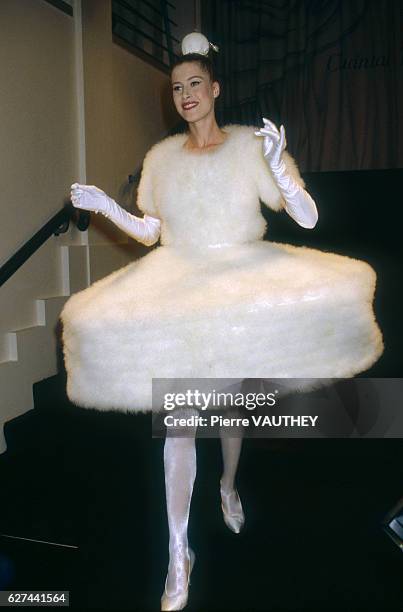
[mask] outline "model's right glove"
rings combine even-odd
[[[120,206],[102,190],[92,185],[86,185],[75,183],[71,187],[71,201],[75,207],[97,213],[99,212],[112,221],[127,234],[148,247],[158,241],[160,234],[161,221],[154,217],[145,214],[143,219],[129,213]]]

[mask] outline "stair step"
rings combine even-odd
[[[65,465],[66,448],[63,440],[64,419],[55,413],[53,417],[48,414],[40,415],[33,409],[6,423],[5,432],[8,446],[7,459],[1,466],[3,491],[7,491],[0,508],[0,534],[5,534],[48,541],[77,544],[75,530],[72,521],[79,508],[76,500],[72,500],[70,493],[73,487],[74,475]]]
[[[67,396],[66,389],[67,375],[65,369],[57,374],[33,383],[33,390],[34,406],[36,410],[40,410],[42,411],[50,409],[52,411],[68,406],[72,406]]]
[[[33,406],[33,401],[32,382],[23,377],[18,362],[11,361],[1,365],[0,370],[0,387],[1,391],[0,402],[0,413],[1,417],[0,424],[3,419],[5,421],[12,417],[17,415],[15,412],[17,406],[24,406],[23,410],[26,410]]]
[[[38,319],[38,324],[22,328],[15,329],[8,333],[9,339],[9,350],[11,354],[8,359],[0,361],[0,369],[6,364],[10,362],[19,362],[28,356],[28,362],[30,366],[33,364],[32,356],[41,350],[41,360],[45,353],[49,353],[50,360],[55,361],[54,350],[56,348],[57,340],[56,330],[60,313],[65,302],[68,300],[69,296],[53,296],[35,300]],[[50,375],[53,371],[48,371],[45,366],[43,376]]]
[[[61,309],[69,296],[53,296],[45,299],[36,300],[39,324],[37,325],[15,330],[9,334],[9,346],[13,349],[11,359],[0,363],[0,387],[1,391],[0,402],[0,454],[6,450],[5,440],[3,434],[3,426],[5,422],[33,408],[33,383],[54,374],[57,370],[61,360],[58,321]],[[34,358],[39,354],[39,359]]]

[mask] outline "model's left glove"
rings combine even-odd
[[[263,118],[264,127],[255,132],[256,136],[264,136],[263,147],[263,152],[265,159],[269,166],[275,181],[285,201],[285,210],[298,224],[305,228],[313,228],[316,224],[318,217],[317,209],[314,201],[311,197],[293,178],[288,172],[284,161],[282,158],[282,154],[286,146],[286,140],[284,126],[280,126],[280,130],[277,129],[276,125],[267,119]]]
[[[71,200],[74,206],[78,208],[90,211],[99,212],[112,221],[127,234],[148,247],[158,241],[160,234],[161,221],[154,217],[145,214],[143,219],[129,213],[121,207],[103,191],[95,186],[75,183],[71,187]]]

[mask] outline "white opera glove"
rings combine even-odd
[[[154,244],[159,239],[161,223],[159,219],[145,214],[143,219],[129,213],[120,206],[102,190],[92,185],[86,185],[75,183],[71,185],[71,201],[75,207],[97,213],[99,212],[112,221],[127,234],[138,241],[147,246]]]
[[[284,161],[282,157],[282,154],[286,146],[285,130],[282,124],[279,131],[274,123],[263,117],[264,127],[254,133],[258,136],[263,136],[263,152],[265,159],[269,166],[277,186],[285,201],[285,210],[298,224],[305,228],[312,228],[316,225],[318,218],[318,212],[314,201],[307,191],[300,186],[288,172]]]

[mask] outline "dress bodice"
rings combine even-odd
[[[143,212],[161,219],[161,243],[165,245],[198,248],[215,248],[260,240],[265,233],[266,223],[260,209],[260,199],[277,211],[281,206],[281,197],[262,154],[262,140],[255,136],[253,126],[226,125],[222,128],[228,135],[224,142],[211,150],[201,152],[188,150],[184,146],[188,134],[180,134],[166,138],[151,149],[145,159],[138,194],[138,206]]]

